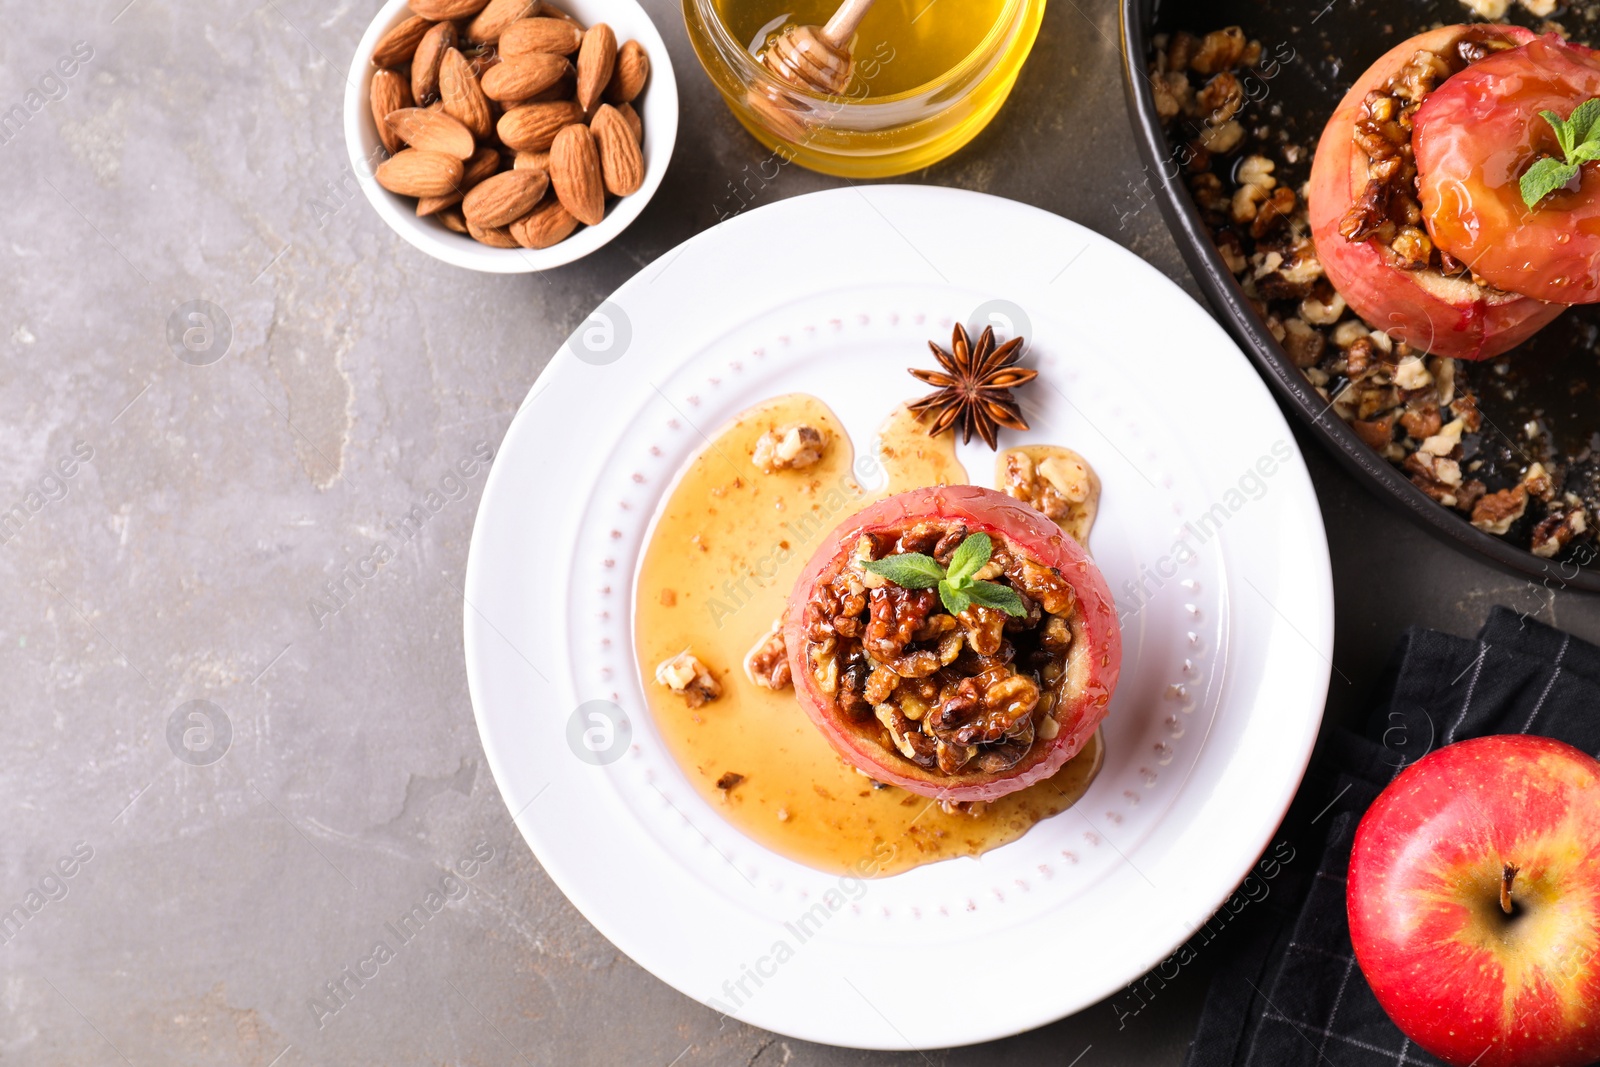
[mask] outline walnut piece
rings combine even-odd
[[[1189,67],[1197,73],[1216,74],[1233,67],[1240,59],[1245,50],[1247,42],[1242,31],[1237,25],[1206,34],[1188,61]]]
[[[1486,494],[1474,507],[1471,514],[1471,521],[1477,528],[1496,535],[1504,535],[1509,529],[1526,511],[1528,495],[1523,486],[1519,485],[1508,489]]]
[[[782,470],[801,470],[814,465],[821,459],[829,444],[831,435],[827,431],[802,423],[796,423],[767,431],[757,440],[752,457],[755,466],[769,474]]]
[[[721,685],[710,671],[691,651],[687,649],[657,665],[655,673],[656,681],[683,696],[688,707],[696,708],[716,699],[723,693]]]
[[[1000,487],[1007,495],[1026,503],[1057,523],[1062,529],[1080,543],[1086,545],[1097,513],[1100,491],[1099,479],[1082,456],[1063,448],[1037,460],[1020,448],[1003,452],[1000,462]],[[1001,572],[997,567],[994,575],[978,575],[986,580]]]
[[[1581,507],[1563,514],[1550,514],[1536,525],[1531,540],[1531,550],[1534,555],[1544,558],[1552,558],[1574,537],[1587,531],[1586,512]]]
[[[781,690],[789,687],[792,681],[785,640],[779,619],[764,636],[757,641],[745,658],[743,664],[746,677],[758,687],[774,690]]]

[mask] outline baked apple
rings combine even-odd
[[[1566,186],[1551,192],[1531,207],[1524,200],[1520,179],[1539,159],[1563,156],[1555,128],[1542,113],[1566,118],[1587,100],[1600,96],[1600,55],[1549,35],[1487,57],[1444,82],[1416,111],[1413,144],[1421,206],[1434,244],[1495,288],[1559,305],[1600,302],[1600,165],[1584,163]]]
[[[1002,493],[969,485],[915,489],[873,504],[835,529],[804,569],[788,602],[783,628],[796,694],[803,709],[843,759],[871,778],[947,802],[989,801],[1050,777],[1087,744],[1106,714],[1121,668],[1121,637],[1113,599],[1102,575],[1079,544],[1038,511]]]
[[[1565,307],[1478,282],[1464,262],[1435,246],[1416,195],[1417,162],[1413,157],[1413,129],[1425,101],[1440,87],[1478,63],[1536,39],[1532,32],[1515,26],[1459,25],[1436,28],[1400,43],[1373,64],[1347,92],[1323,131],[1314,157],[1308,205],[1313,238],[1326,275],[1351,308],[1368,323],[1416,349],[1468,360],[1491,358],[1521,342],[1559,315]]]

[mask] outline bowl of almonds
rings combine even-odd
[[[453,265],[494,273],[534,272],[573,262],[611,240],[636,218],[662,181],[676,140],[678,95],[665,44],[636,0],[563,0],[560,5],[534,0],[387,0],[358,45],[345,98],[345,135],[354,171],[369,201],[388,224],[414,247]]]

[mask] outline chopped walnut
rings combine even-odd
[[[1437,433],[1426,437],[1420,446],[1420,451],[1441,457],[1449,456],[1459,447],[1463,425],[1462,420],[1458,419],[1439,429]]]
[[[1326,342],[1325,336],[1301,319],[1293,318],[1284,323],[1286,334],[1283,343],[1286,351],[1296,366],[1303,368],[1312,366],[1320,359]]]
[[[1408,390],[1420,390],[1431,384],[1433,379],[1420,356],[1411,356],[1401,360],[1393,375],[1393,380],[1400,388]]]
[[[1301,318],[1312,325],[1321,326],[1331,325],[1336,322],[1343,316],[1347,306],[1343,296],[1330,289],[1326,297],[1311,296],[1302,300],[1299,309]]]
[[[1535,526],[1531,541],[1531,550],[1534,555],[1544,558],[1554,557],[1574,537],[1587,531],[1586,512],[1581,507],[1563,514],[1553,513],[1548,515]]]
[[[798,423],[767,431],[756,441],[752,457],[755,466],[769,474],[781,470],[800,470],[810,467],[819,461],[831,441],[828,431]]]
[[[1245,101],[1244,91],[1238,77],[1228,70],[1215,75],[1196,95],[1195,102],[1206,114],[1206,121],[1210,123],[1221,123],[1232,119],[1241,109]]]
[[[1383,452],[1393,440],[1394,419],[1389,414],[1377,419],[1352,421],[1350,425],[1363,442],[1376,451]]]
[[[745,658],[743,664],[746,675],[753,684],[765,689],[780,690],[790,687],[792,680],[783,631],[780,619],[752,648]]]
[[[1203,209],[1213,212],[1223,212],[1228,206],[1231,200],[1223,190],[1221,179],[1216,174],[1206,173],[1196,176],[1190,184],[1197,203]]]
[[[1358,342],[1365,342],[1370,349],[1369,330],[1365,323],[1355,319],[1350,319],[1339,323],[1335,328],[1332,334],[1332,338],[1336,346],[1342,349],[1349,349]]]
[[[1206,34],[1188,61],[1188,66],[1195,72],[1205,74],[1217,74],[1232,67],[1239,61],[1248,43],[1242,31],[1237,25]]]
[[[1173,74],[1159,74],[1151,79],[1152,92],[1158,116],[1164,122],[1177,117],[1182,111],[1182,106],[1174,89]],[[1181,79],[1184,85],[1188,84],[1186,75],[1180,73],[1175,76]]]
[[[1554,496],[1554,485],[1553,480],[1543,464],[1536,462],[1529,466],[1522,480],[1521,484],[1531,496],[1547,501]]]
[[[1416,452],[1406,457],[1402,467],[1411,477],[1411,481],[1437,502],[1448,507],[1454,507],[1458,503],[1457,490],[1464,480],[1457,461],[1423,452]]]
[[[1230,152],[1242,142],[1245,132],[1243,126],[1234,119],[1220,124],[1206,127],[1198,139],[1198,144],[1208,152],[1219,154]]]
[[[1407,435],[1411,438],[1424,441],[1424,450],[1435,451],[1425,445],[1427,441],[1440,434],[1443,424],[1442,416],[1438,404],[1430,400],[1419,400],[1409,402],[1400,420]],[[1446,455],[1460,442],[1460,431],[1458,427],[1453,433],[1454,439],[1449,446],[1435,454]],[[1462,420],[1455,420],[1454,425]]]
[[[1269,191],[1277,187],[1277,181],[1273,176],[1276,166],[1272,160],[1260,155],[1253,155],[1243,159],[1239,164],[1235,177],[1242,186],[1250,186]]]
[[[1003,453],[1000,462],[1000,479],[1002,491],[1028,504],[1057,523],[1067,533],[1082,544],[1086,544],[1097,513],[1100,489],[1099,479],[1079,454],[1061,449],[1036,461],[1026,450],[1014,449]]]
[[[1478,528],[1495,535],[1505,535],[1513,524],[1526,513],[1528,497],[1526,489],[1519,485],[1511,488],[1484,495],[1474,507],[1471,513],[1472,524]]]
[[[1027,758],[1038,735],[1054,736],[1060,725],[1041,725],[1068,696],[1076,601],[1070,584],[1059,572],[1027,558],[1007,539],[991,532],[991,557],[973,578],[1009,586],[1023,604],[1020,616],[974,603],[958,614],[948,613],[935,589],[914,590],[891,584],[865,590],[858,579],[862,562],[908,552],[926,553],[944,565],[968,535],[967,525],[938,518],[860,537],[854,552],[812,590],[805,607],[805,661],[850,726],[919,767],[939,774],[998,773]],[[1024,452],[1030,487],[1068,505],[1082,506],[1095,498],[1092,472],[1072,454],[1062,452],[1034,460]]]
[[[716,699],[723,693],[721,685],[707,667],[688,649],[658,664],[655,673],[656,681],[683,696],[689,708],[696,708]]]

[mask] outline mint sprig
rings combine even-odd
[[[960,614],[974,604],[1003,611],[1014,617],[1026,616],[1027,611],[1019,595],[1011,587],[972,577],[990,562],[993,550],[990,536],[981,532],[967,536],[952,554],[949,568],[942,567],[934,558],[922,553],[903,553],[864,563],[864,569],[906,589],[924,589],[937,587],[942,603],[951,614]]]
[[[1544,110],[1539,114],[1552,128],[1562,152],[1561,158],[1546,155],[1533,163],[1520,179],[1520,190],[1525,203],[1530,209],[1536,207],[1546,196],[1570,183],[1577,174],[1582,163],[1600,159],[1600,98],[1592,98],[1578,105],[1564,121],[1554,111]]]

